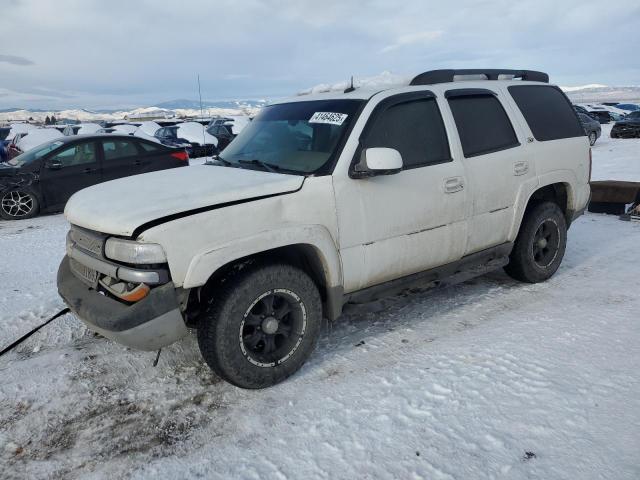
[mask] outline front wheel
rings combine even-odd
[[[39,211],[39,204],[38,199],[34,193],[28,190],[14,189],[0,194],[0,215],[3,219],[10,220],[26,219],[31,218],[37,215]]]
[[[506,273],[517,280],[530,283],[536,283],[544,281],[551,277],[558,269],[562,261],[566,247],[567,233],[567,227],[565,218],[559,206],[552,202],[544,202],[534,206],[526,212],[510,256],[510,262],[505,268]]]
[[[297,371],[311,354],[319,336],[322,317],[321,299],[317,287],[309,276],[298,268],[284,264],[261,265],[257,264],[248,266],[225,282],[214,294],[200,321],[198,329],[198,344],[204,359],[214,372],[233,385],[244,388],[264,388],[279,383]]]

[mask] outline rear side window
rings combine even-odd
[[[126,157],[134,156],[138,155],[138,151],[134,142],[127,140],[115,140],[111,141],[107,141],[103,142],[104,154],[105,159],[109,160]]]
[[[442,118],[435,99],[429,98],[404,102],[390,106],[376,117],[372,126],[366,135],[364,143],[366,148],[384,147],[398,150],[403,158],[404,168],[412,168],[451,161],[448,141]]]
[[[471,157],[511,148],[519,145],[514,129],[505,111],[500,102],[494,95],[485,94],[467,95],[451,97],[448,101],[456,124],[465,157]]]
[[[144,142],[140,142],[139,144],[143,149],[146,152],[155,152],[161,150],[161,149],[162,148],[157,145],[150,143]]]
[[[583,136],[584,132],[570,103],[562,92],[555,87],[549,86],[526,85],[507,87],[510,93],[528,124],[536,140],[544,141]]]

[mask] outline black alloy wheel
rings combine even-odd
[[[287,289],[275,289],[264,293],[255,300],[245,313],[240,328],[240,347],[247,360],[258,367],[273,367],[289,359],[297,349],[306,331],[307,317],[306,309],[299,296]]]

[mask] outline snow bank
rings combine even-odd
[[[410,76],[394,74],[388,71],[385,71],[380,74],[375,76],[358,78],[354,77],[353,83],[355,88],[374,89],[384,89],[396,87],[407,86],[411,81],[415,75]],[[350,86],[350,79],[332,84],[320,84],[302,91],[297,94],[302,95],[324,93],[334,91],[343,91]]]
[[[203,145],[211,144],[217,146],[218,142],[217,138],[206,132],[206,127],[200,123],[194,122],[186,122],[178,124],[178,128],[177,135],[179,138],[183,138],[192,143]]]
[[[64,137],[64,135],[54,128],[36,128],[28,131],[27,135],[21,138],[17,143],[18,148],[23,152],[29,151],[33,148],[50,141]]]

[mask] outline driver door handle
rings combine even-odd
[[[97,171],[97,168],[94,168],[88,167],[83,170],[83,173],[91,173]]]
[[[451,177],[445,179],[444,183],[444,187],[445,193],[455,193],[463,190],[464,186],[462,177]]]

